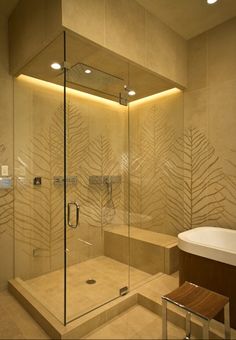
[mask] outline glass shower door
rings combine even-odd
[[[93,47],[89,43],[67,35],[67,45],[68,67],[66,77],[66,166],[66,275],[66,322],[69,322],[114,299],[127,292],[129,284],[129,259],[128,196],[128,164],[127,160],[128,140],[128,106],[120,104],[125,82],[119,77],[101,67],[99,56],[102,52]],[[82,54],[86,50],[86,57]]]

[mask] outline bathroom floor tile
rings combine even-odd
[[[125,312],[86,336],[84,339],[162,339],[162,322],[161,317],[153,313],[142,306],[136,305]],[[185,337],[185,331],[181,329],[170,323],[168,325],[168,334],[170,339],[180,339]]]
[[[42,329],[24,309],[15,299],[10,293],[6,291],[2,291],[0,294],[0,339],[49,339],[48,335]]]

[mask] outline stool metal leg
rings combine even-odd
[[[224,317],[225,333],[225,339],[231,339],[230,321],[230,314],[229,303],[227,303],[224,307]]]
[[[163,340],[167,339],[167,302],[166,300],[162,298],[162,338]]]
[[[209,320],[204,320],[203,323],[203,339],[209,339]]]
[[[184,339],[190,339],[191,337],[191,314],[192,313],[188,312],[186,314],[186,338]]]

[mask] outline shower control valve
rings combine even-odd
[[[42,177],[35,177],[33,181],[33,184],[37,186],[43,185],[42,184]]]

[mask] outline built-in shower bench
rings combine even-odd
[[[123,263],[128,264],[129,241],[128,237],[130,233],[130,265],[141,270],[153,275],[159,272],[170,274],[178,270],[179,263],[178,262],[179,257],[178,256],[177,237],[152,231],[135,227],[130,227],[130,231],[128,233],[128,227],[124,225],[116,225],[114,226],[106,227],[104,231],[104,249],[105,255]]]

